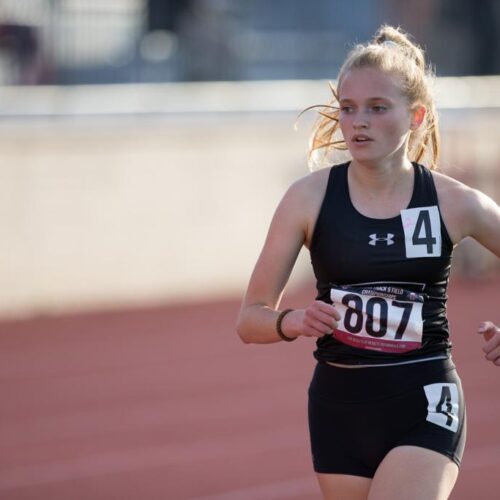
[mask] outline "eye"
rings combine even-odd
[[[346,114],[347,114],[351,113],[353,109],[352,106],[346,105],[344,105],[340,107],[340,109],[341,113]]]
[[[383,112],[387,110],[387,106],[383,105],[374,105],[373,107],[372,105],[372,110],[377,113],[379,113]]]

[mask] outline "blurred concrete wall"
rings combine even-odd
[[[292,129],[297,112],[193,113],[156,116],[89,117],[13,118],[0,121],[0,280],[3,292],[0,298],[0,316],[30,314],[180,301],[196,297],[208,298],[243,292],[265,236],[273,211],[288,185],[295,179],[308,173],[306,158],[310,121],[307,117],[296,132]],[[444,169],[500,200],[498,127],[500,123],[500,109],[442,109]],[[497,262],[476,246],[466,242],[466,251],[457,252],[457,270],[474,277],[490,272]],[[294,275],[294,283],[312,277],[305,251]]]
[[[75,122],[62,120],[4,124],[0,126],[0,232],[3,242],[0,246],[0,280],[4,291],[0,299],[0,313],[37,312],[179,300],[195,296],[217,296],[240,290],[247,279],[275,207],[285,188],[295,178],[308,172],[304,162],[306,141],[293,131],[293,117],[260,116],[208,117],[197,116],[190,119],[166,120],[150,118]]]

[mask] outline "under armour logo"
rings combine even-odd
[[[388,232],[386,237],[378,237],[376,233],[374,234],[369,235],[370,237],[369,245],[375,246],[376,245],[378,241],[385,241],[387,246],[394,244],[394,234]]]

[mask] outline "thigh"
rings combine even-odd
[[[365,477],[341,474],[328,474],[318,473],[316,474],[324,500],[343,500],[347,499],[352,500],[366,500],[370,489],[371,479]]]
[[[376,472],[372,482],[368,499],[373,500],[444,500],[448,498],[455,484],[459,470],[457,464],[444,455],[431,450],[414,446],[399,446],[390,451],[381,463]]]

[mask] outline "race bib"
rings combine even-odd
[[[425,395],[428,401],[427,415],[426,420],[453,432],[457,431],[459,424],[459,395],[457,387],[455,383],[436,383],[424,386]]]
[[[427,207],[423,207],[401,210],[401,217],[405,238],[406,258],[437,257],[441,256],[441,227],[439,211],[437,206],[431,206]]]
[[[423,329],[422,310],[424,298],[421,294],[403,289],[396,286],[382,285],[362,287],[331,287],[330,296],[333,304],[341,315],[338,328],[332,335],[341,342],[359,348],[391,353],[403,353],[417,349],[421,346]]]

